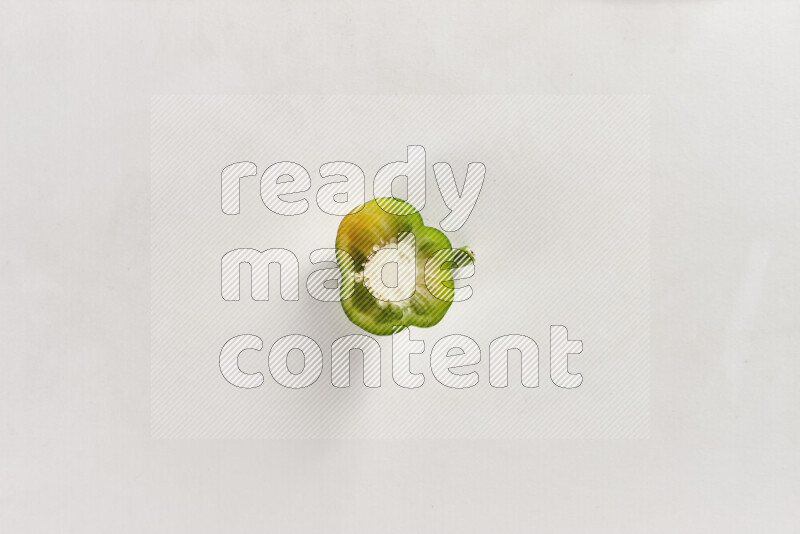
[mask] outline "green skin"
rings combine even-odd
[[[381,198],[366,203],[343,218],[338,230],[336,240],[337,258],[342,276],[342,306],[348,318],[356,325],[373,335],[390,335],[400,328],[409,326],[430,327],[441,321],[452,303],[453,293],[453,279],[450,267],[459,267],[474,261],[474,256],[468,248],[459,249],[454,260],[447,265],[437,264],[438,272],[437,279],[442,282],[441,286],[431,286],[437,296],[432,295],[425,282],[425,267],[429,258],[439,250],[451,249],[450,241],[440,230],[424,225],[421,215],[409,203],[393,198]],[[360,270],[374,250],[374,245],[384,246],[401,232],[412,232],[415,238],[416,274],[416,291],[407,301],[386,303],[378,301],[362,283],[352,282],[354,273]],[[345,293],[351,283],[353,287],[353,295],[345,299]],[[352,263],[338,251],[346,251],[352,258]]]

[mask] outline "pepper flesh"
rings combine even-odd
[[[452,303],[454,293],[451,267],[461,267],[475,260],[472,252],[466,247],[455,252],[451,262],[432,261],[428,268],[437,270],[433,277],[439,283],[432,294],[426,283],[425,269],[429,259],[439,251],[451,249],[450,241],[440,230],[424,225],[421,215],[407,202],[393,198],[381,198],[369,202],[354,210],[342,219],[336,237],[337,259],[342,277],[340,288],[343,308],[350,321],[373,335],[390,335],[399,328],[408,326],[429,327],[441,321]],[[397,241],[407,233],[412,233],[415,259],[414,293],[404,300],[394,300],[392,290],[384,288],[382,294],[368,278],[374,275],[377,268],[369,264],[379,250],[398,247]],[[347,252],[353,260],[344,255],[341,251]]]

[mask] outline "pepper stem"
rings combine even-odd
[[[470,262],[466,263],[464,265],[460,265],[458,266],[463,266],[469,263],[471,263],[475,261],[475,255],[472,249],[468,246],[460,247],[458,250],[465,252],[469,257],[470,258]]]

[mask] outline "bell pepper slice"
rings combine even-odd
[[[393,198],[380,198],[368,202],[353,211],[342,219],[336,237],[337,260],[342,277],[340,288],[342,308],[352,323],[375,335],[390,335],[400,328],[409,326],[430,327],[440,322],[452,303],[454,293],[452,268],[461,267],[474,261],[474,256],[468,246],[443,255],[440,251],[451,250],[451,243],[445,234],[435,228],[425,226],[422,217],[413,206],[402,200]],[[374,279],[380,278],[388,249],[398,261],[398,284],[392,288]],[[435,286],[430,288],[426,283],[426,267],[428,271],[427,281]],[[407,290],[413,282],[413,293]]]

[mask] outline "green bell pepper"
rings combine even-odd
[[[407,202],[393,198],[382,198],[370,201],[356,209],[342,219],[336,237],[336,256],[341,274],[340,289],[341,302],[346,316],[356,325],[374,335],[389,335],[400,328],[409,326],[430,327],[441,321],[452,303],[454,295],[452,269],[465,266],[474,261],[474,255],[468,247],[452,250],[449,239],[440,230],[424,225],[421,215]],[[387,286],[382,279],[382,268],[388,261],[397,263],[397,286]]]

